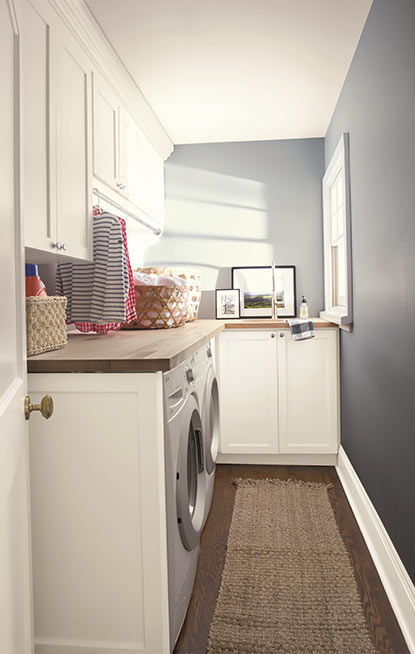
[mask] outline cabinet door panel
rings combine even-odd
[[[277,365],[275,340],[269,332],[225,333],[221,334],[220,349],[221,413],[221,453],[276,453],[278,449],[277,408]]]
[[[55,226],[51,216],[50,195],[50,172],[49,159],[50,125],[48,118],[50,114],[49,100],[50,64],[50,26],[47,20],[42,17],[29,2],[22,2],[24,35],[22,42],[23,90],[23,125],[24,129],[23,150],[24,191],[23,195],[25,228],[25,245],[30,247],[50,250],[52,241],[55,237]]]
[[[132,157],[133,152],[132,147],[133,143],[132,124],[132,120],[127,112],[120,106],[119,111],[119,157],[118,178],[117,186],[120,193],[128,198],[130,193],[129,188],[129,172],[130,168],[133,164]]]
[[[108,86],[101,77],[94,73],[93,76],[93,96],[94,100],[93,113],[93,169],[94,175],[113,188],[117,190],[117,178],[118,156],[117,152],[118,146],[118,101]]]
[[[62,641],[70,651],[167,653],[168,649],[168,604],[163,429],[159,416],[162,406],[161,372],[149,375],[39,374],[29,375],[29,393],[34,402],[40,401],[45,392],[51,393],[55,402],[53,419],[45,421],[39,416],[32,416],[30,423],[30,451],[34,593],[36,598],[35,640],[47,642],[50,652],[62,652]]]
[[[90,207],[91,189],[90,160],[90,74],[89,62],[80,47],[63,33],[57,36],[55,46],[56,70],[56,182],[56,204],[57,236],[58,240],[67,244],[67,254],[84,259],[92,258],[91,236],[92,230],[92,207]]]
[[[338,420],[337,339],[338,335],[335,330],[315,330],[315,338],[305,341],[293,341],[289,333],[281,331],[278,336],[278,349],[279,429],[280,453],[336,453],[338,449],[338,439],[339,429]]]

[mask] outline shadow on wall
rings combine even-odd
[[[269,241],[269,228],[265,184],[258,181],[172,164],[166,167],[166,226],[163,235],[157,243],[149,247],[144,256],[145,265],[167,265],[197,269],[201,273],[202,297],[199,313],[199,318],[213,318],[215,309],[215,288],[231,288],[231,266],[270,265],[274,254],[274,246]]]

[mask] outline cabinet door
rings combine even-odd
[[[118,163],[118,100],[106,82],[97,73],[93,73],[93,172],[95,176],[117,191]]]
[[[42,651],[99,652],[169,653],[169,640],[163,429],[162,374],[29,374],[29,391],[32,402],[38,402],[47,391],[54,399],[54,415],[46,421],[37,413],[30,418],[30,477],[32,512],[33,580],[35,600],[35,642]]]
[[[51,24],[45,14],[41,13],[27,0],[22,3],[23,17],[22,59],[23,75],[23,94],[22,111],[24,135],[23,144],[23,208],[25,239],[25,246],[46,251],[52,251],[52,242],[56,240],[56,233],[54,217],[51,210],[51,173],[49,150],[51,139],[50,107],[51,41]]]
[[[338,335],[337,330],[320,329],[315,331],[315,338],[304,341],[293,341],[289,332],[285,331],[278,332],[278,377],[279,399],[279,433],[280,453],[334,453],[338,452],[339,434],[338,360]]]
[[[119,159],[117,187],[119,192],[124,196],[130,198],[130,192],[129,183],[131,175],[131,170],[134,166],[134,145],[133,122],[128,113],[120,105],[119,110],[118,119],[119,129],[118,133],[119,137]]]
[[[164,193],[164,162],[153,146],[139,129],[137,135],[137,143],[138,151],[134,173],[136,180],[132,187],[132,202],[150,217],[157,221],[160,225],[164,225],[164,208],[165,204]]]
[[[246,330],[239,332],[223,332],[220,337],[220,355],[221,437],[220,452],[225,453],[278,453],[277,401],[277,353],[275,332]]]
[[[92,259],[91,152],[91,87],[90,82],[91,70],[89,60],[81,47],[63,26],[56,30],[54,47],[55,69],[55,92],[54,96],[56,123],[56,210],[57,240],[67,245],[66,254],[81,259]]]

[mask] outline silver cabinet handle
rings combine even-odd
[[[280,332],[282,333],[279,334],[280,338],[284,338],[285,334],[284,336],[284,333]]]
[[[276,336],[276,334],[275,333],[271,333],[271,338],[275,338]]]
[[[53,242],[51,243],[51,247],[56,249],[66,251],[67,249],[67,245],[66,243],[62,243],[58,241],[59,242]]]

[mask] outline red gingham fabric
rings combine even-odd
[[[127,264],[129,283],[129,289],[126,301],[126,324],[127,324],[137,319],[135,300],[134,281],[129,257],[126,230],[126,224],[124,219],[117,217],[120,223],[126,260]],[[111,330],[118,330],[122,325],[122,323],[117,322],[105,324],[97,324],[89,322],[75,322],[75,326],[82,332],[89,332],[93,331],[97,333],[104,334]],[[104,212],[101,208],[95,205],[93,208],[93,215],[96,216]]]

